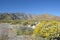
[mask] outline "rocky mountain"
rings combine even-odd
[[[27,20],[35,17],[35,15],[23,13],[0,13],[0,20]]]
[[[28,21],[32,20],[36,21],[41,20],[58,20],[59,22],[60,18],[59,16],[55,16],[50,14],[45,14],[37,15],[33,14],[21,13],[0,13],[0,20],[30,20]]]

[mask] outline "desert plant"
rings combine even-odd
[[[33,33],[33,29],[28,27],[20,27],[17,31],[17,35],[31,35]]]
[[[34,36],[38,36],[48,38],[50,39],[51,37],[51,39],[60,37],[60,22],[51,20],[49,21],[43,21],[38,24],[37,25],[33,33]]]

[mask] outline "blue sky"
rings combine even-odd
[[[53,15],[60,16],[60,0],[0,0],[0,12],[19,12],[30,13],[37,14],[48,13]]]

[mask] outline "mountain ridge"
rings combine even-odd
[[[1,13],[0,16],[0,20],[60,20],[60,16],[56,16],[49,14],[44,14],[38,15],[32,14],[20,13]]]
[[[0,16],[0,20],[9,20],[7,19],[12,20],[27,20],[34,17],[32,16],[34,15],[22,13],[1,13]]]

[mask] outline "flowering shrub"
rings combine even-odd
[[[53,38],[58,37],[60,36],[60,22],[51,20],[49,21],[42,21],[39,23],[37,25],[34,31],[33,30],[33,35],[36,36],[38,35],[42,37],[48,38],[52,38],[53,36]]]

